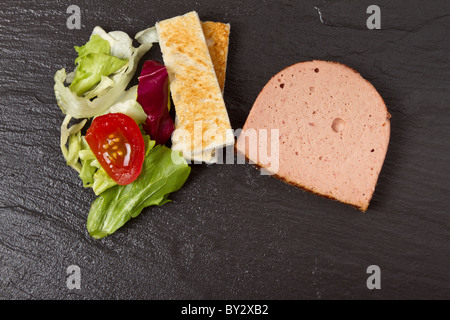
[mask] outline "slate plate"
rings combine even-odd
[[[369,30],[366,26],[368,1],[152,1],[76,1],[81,10],[81,29],[67,29],[68,2],[11,0],[0,5],[0,139],[0,299],[360,299],[450,299],[450,225],[449,221],[450,191],[449,89],[450,85],[449,51],[450,7],[448,1],[377,1],[381,11],[381,30]],[[85,43],[94,27],[98,24],[108,31],[122,30],[131,35],[157,22],[192,10],[198,11],[202,19],[229,22],[232,28],[225,98],[233,128],[241,128],[258,93],[273,74],[296,62],[315,59],[338,61],[356,69],[378,89],[392,115],[392,135],[388,153],[370,209],[363,214],[348,206],[301,191],[260,173],[249,164],[193,165],[191,177],[183,189],[172,195],[173,203],[148,209],[113,235],[102,240],[90,239],[85,226],[88,212],[94,197],[92,191],[83,189],[75,171],[66,166],[59,148],[59,129],[63,116],[55,102],[53,91],[53,74],[62,67],[71,69],[75,56],[73,46]],[[66,285],[67,268],[72,265],[80,266],[82,288],[70,290]],[[366,285],[370,264],[381,268],[381,290],[369,290]],[[159,47],[155,46],[145,58],[160,59]]]

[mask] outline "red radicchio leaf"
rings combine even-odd
[[[169,85],[168,74],[165,66],[156,61],[150,60],[144,62],[143,68],[139,77],[139,82],[137,92],[137,102],[140,104],[147,115],[147,119],[143,125],[143,128],[148,135],[150,135],[151,139],[156,141],[156,144],[165,144],[169,139],[174,129],[174,123],[172,118],[169,113],[168,107],[169,97]]]

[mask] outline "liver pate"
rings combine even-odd
[[[278,129],[278,163],[277,170],[271,172],[278,178],[288,183],[329,198],[355,206],[362,211],[366,211],[373,194],[387,151],[390,135],[390,116],[383,100],[375,88],[356,71],[339,63],[324,61],[309,61],[295,64],[276,74],[266,85],[256,99],[236,144],[236,149],[258,167],[271,171],[267,163],[260,158],[261,149],[256,154],[249,152],[249,144],[244,133],[250,130]],[[261,141],[257,140],[257,145],[261,145]]]

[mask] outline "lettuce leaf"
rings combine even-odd
[[[78,123],[69,127],[68,127],[72,117],[67,114],[61,126],[60,147],[67,164],[78,172],[82,171],[81,170],[81,166],[79,162],[79,154],[81,139],[81,130],[85,125],[88,119],[85,119]],[[69,140],[69,144],[68,147],[65,146]]]
[[[79,157],[82,165],[80,171],[79,176],[83,182],[83,186],[86,188],[92,188],[95,194],[98,195],[100,194],[109,188],[115,186],[116,182],[111,178],[101,166],[85,139],[82,137],[81,145],[79,153]]]
[[[70,85],[70,90],[80,96],[86,93],[89,89],[98,84],[102,80],[102,76],[108,76],[124,66],[128,63],[128,59],[120,59],[105,53],[90,53],[83,56],[79,61],[73,82]]]
[[[78,65],[81,59],[86,55],[90,53],[99,53],[110,54],[111,51],[109,42],[101,37],[97,34],[93,34],[90,39],[85,45],[80,47],[76,46],[74,47],[75,51],[79,54],[75,61],[75,65]]]
[[[124,93],[104,114],[111,113],[123,113],[133,118],[138,125],[143,123],[147,120],[147,115],[144,111],[142,107],[137,101],[137,86],[134,86],[124,92]]]
[[[56,100],[63,113],[77,119],[90,118],[102,114],[112,106],[122,95],[136,71],[140,59],[152,46],[152,42],[144,42],[139,47],[135,48],[132,43],[132,39],[125,33],[120,31],[115,31],[107,33],[100,27],[95,27],[92,33],[91,38],[98,36],[109,42],[110,48],[110,55],[120,59],[128,59],[128,63],[110,75],[100,77],[100,82],[95,86],[86,91],[84,96],[78,95],[65,85],[66,79],[72,83],[75,81],[76,74],[70,73],[69,78],[64,68],[57,71],[54,77],[54,89]],[[88,48],[84,49],[78,49],[83,53],[93,49]]]
[[[82,47],[75,46],[78,56],[75,61],[76,67],[75,74],[72,80],[69,88],[79,96],[83,95],[102,80],[126,65],[128,63],[128,59],[121,59],[111,55],[111,46],[109,41],[104,39],[98,34],[92,34],[89,41]],[[93,97],[92,92],[89,98]]]
[[[105,191],[96,198],[92,205],[88,216],[87,225],[88,232],[93,238],[98,239],[108,236],[124,225],[129,220],[138,216],[145,207],[156,205],[160,206],[170,201],[168,198],[169,194],[178,190],[184,185],[190,173],[191,169],[179,152],[174,151],[163,145],[158,145],[149,151],[146,156],[141,173],[137,179],[132,183],[124,186],[117,185]]]
[[[157,31],[155,26],[148,28],[143,30],[139,32],[135,35],[135,39],[140,43],[142,44],[147,43],[155,43],[159,42],[159,39]]]

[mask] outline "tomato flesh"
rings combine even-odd
[[[115,182],[120,185],[126,185],[134,181],[138,177],[141,172],[145,154],[145,144],[139,128],[135,121],[130,117],[121,113],[112,113],[96,117],[87,131],[85,138],[91,149],[102,167]]]

